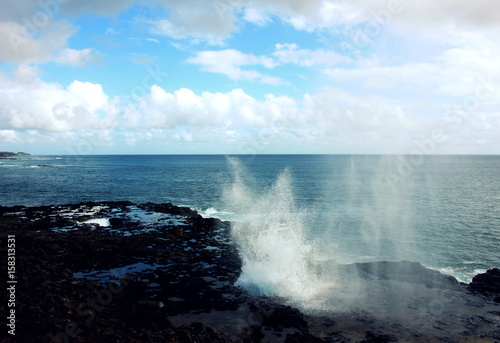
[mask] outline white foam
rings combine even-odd
[[[92,219],[82,222],[84,224],[96,224],[102,227],[109,227],[111,226],[110,222],[108,218],[96,218]]]
[[[218,211],[213,207],[211,207],[207,209],[204,212],[204,214],[208,216],[212,216],[218,213]]]
[[[319,285],[313,274],[309,269],[308,256],[311,248],[305,237],[304,214],[295,206],[293,197],[290,173],[286,170],[280,174],[272,188],[263,194],[255,194],[243,181],[243,169],[237,160],[229,159],[234,171],[234,184],[225,193],[226,202],[240,215],[240,221],[232,223],[231,233],[238,246],[243,263],[242,272],[237,284],[255,293],[271,296],[279,296],[297,299],[305,299],[317,292]]]
[[[170,225],[177,226],[187,225],[186,218],[179,215],[168,214],[164,213],[146,211],[135,206],[130,206],[130,212],[127,213],[127,216],[132,220],[138,221],[146,225],[157,224],[161,222],[165,222]]]
[[[237,218],[235,214],[227,209],[223,210],[216,209],[215,207],[210,207],[204,210],[200,210],[199,213],[205,218],[216,218],[222,220],[232,221],[236,219]]]

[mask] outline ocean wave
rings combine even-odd
[[[475,275],[487,272],[487,268],[475,268],[471,269],[469,266],[457,267],[452,267],[452,266],[436,268],[428,267],[428,268],[436,270],[444,274],[454,276],[459,282],[466,283],[470,283]],[[463,263],[466,264],[468,263]]]
[[[237,220],[237,218],[236,213],[230,211],[224,210],[219,210],[214,207],[209,207],[204,210],[198,211],[203,217],[208,218],[216,218],[222,220],[232,221]]]

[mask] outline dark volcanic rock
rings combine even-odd
[[[368,331],[367,333],[366,331],[366,340],[364,340],[360,343],[383,343],[398,342],[398,341],[394,336],[371,332],[372,331]]]
[[[257,306],[253,304],[250,305],[250,310],[255,313],[259,313],[263,317],[262,322],[262,326],[271,328],[276,331],[281,331],[285,328],[296,328],[302,330],[307,330],[307,323],[304,318],[304,315],[298,310],[292,307],[283,305],[276,305],[272,303],[264,301],[261,301]]]
[[[500,295],[500,269],[496,268],[493,268],[484,273],[475,276],[472,281],[469,285],[472,290],[486,295]]]
[[[217,219],[205,219],[192,210],[167,204],[152,204],[136,205],[130,202],[87,202],[73,205],[31,207],[0,207],[0,233],[3,239],[7,234],[16,236],[17,318],[17,342],[73,341],[78,342],[231,342],[229,336],[210,327],[203,330],[198,327],[172,327],[167,316],[185,313],[235,309],[240,291],[233,286],[241,266],[238,255],[228,240],[227,224]],[[0,253],[6,257],[6,244],[1,244]],[[7,302],[2,291],[1,312]],[[1,273],[7,274],[2,263]]]
[[[292,334],[288,334],[286,338],[285,343],[320,343],[329,342],[328,340],[322,339],[314,336],[309,333],[303,332],[296,332]]]
[[[317,267],[319,272],[332,275],[339,296],[325,315],[304,314],[281,298],[277,299],[254,296],[235,286],[241,270],[241,261],[229,234],[229,223],[212,218],[204,218],[191,209],[170,204],[136,204],[124,202],[87,202],[78,204],[32,207],[0,207],[0,236],[3,242],[7,235],[16,235],[16,342],[231,342],[446,342],[486,342],[498,340],[499,305],[476,293],[498,296],[498,268],[476,276],[470,286],[471,292],[453,278],[428,269],[415,262],[378,262],[336,266],[329,262]],[[343,302],[342,294],[348,294],[361,302],[345,310],[336,312],[334,308]],[[7,292],[1,292],[0,313],[7,313]],[[0,255],[7,256],[7,244],[1,243]],[[0,273],[7,275],[7,264],[0,264]]]

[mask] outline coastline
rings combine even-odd
[[[500,340],[500,331],[497,327],[500,319],[500,288],[494,271],[467,286],[412,262],[387,262],[360,264],[340,267],[364,277],[364,288],[373,294],[383,291],[395,283],[420,299],[396,299],[383,305],[366,304],[381,307],[372,313],[355,308],[350,310],[318,315],[302,312],[283,299],[255,296],[234,285],[241,270],[241,261],[229,235],[230,224],[214,218],[204,218],[192,209],[167,204],[120,202],[91,202],[76,204],[33,207],[0,207],[1,238],[15,236],[15,333],[17,342],[195,342],[406,342],[492,342]],[[392,315],[373,315],[388,310],[402,313],[398,321]],[[322,273],[330,272],[331,265],[318,266]],[[418,319],[416,324],[402,319],[404,315]],[[2,244],[2,256],[8,256],[8,245]],[[0,307],[7,309],[9,303],[6,297]],[[349,288],[349,280],[345,278],[344,287]],[[423,306],[425,300],[435,306]],[[403,272],[412,268],[411,274]]]

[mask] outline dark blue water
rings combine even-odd
[[[481,270],[500,266],[500,156],[427,156],[419,160],[401,156],[295,155],[258,155],[238,157],[244,168],[243,176],[248,187],[263,196],[283,169],[288,168],[292,178],[293,196],[297,208],[307,212],[307,237],[316,248],[315,253],[318,258],[333,259],[343,262],[410,259],[453,275],[465,281]],[[212,155],[194,156],[177,156],[149,155],[121,156],[35,156],[12,160],[0,160],[0,205],[44,205],[106,200],[129,200],[133,202],[168,202],[192,207],[207,215],[211,214],[227,219],[235,219],[230,207],[223,199],[223,192],[234,182],[233,173],[225,156]]]

